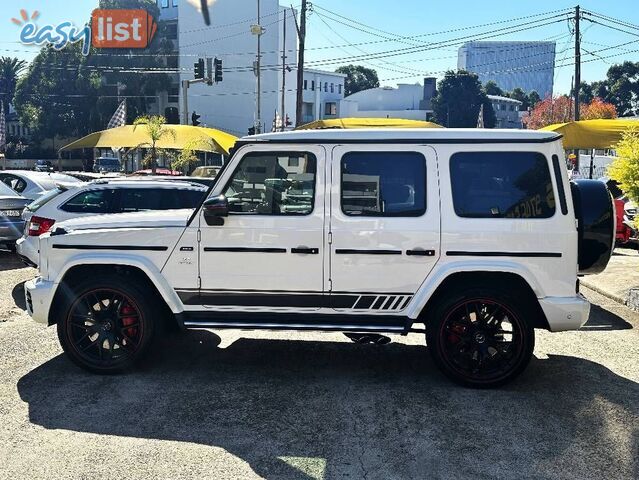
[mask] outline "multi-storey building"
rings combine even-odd
[[[553,89],[555,58],[555,42],[543,41],[476,41],[463,44],[458,51],[458,69],[469,71],[477,74],[482,84],[492,79],[503,91],[510,91],[518,87],[527,92],[535,91],[543,98],[552,95]]]

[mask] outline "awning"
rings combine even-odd
[[[565,149],[601,149],[612,148],[621,138],[623,132],[627,129],[632,126],[639,128],[639,120],[615,119],[600,119],[598,120],[587,120],[549,125],[539,130],[553,131],[563,135],[563,145]]]
[[[315,129],[346,129],[369,128],[373,127],[382,128],[444,128],[434,122],[416,120],[389,118],[339,118],[337,119],[329,119],[319,120],[296,127],[296,130]]]
[[[226,154],[236,141],[237,137],[217,129],[184,125],[166,125],[165,128],[173,130],[176,136],[166,134],[157,142],[156,147],[166,149],[182,149],[188,146],[194,150]],[[87,148],[148,148],[149,140],[146,125],[142,124],[136,126],[128,125],[92,133],[61,148],[60,151]]]

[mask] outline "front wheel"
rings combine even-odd
[[[534,347],[534,330],[529,319],[531,312],[525,310],[525,306],[520,307],[505,294],[487,289],[470,289],[440,301],[426,322],[427,344],[434,361],[447,376],[456,382],[469,387],[486,388],[500,386],[512,380],[524,370],[531,359]]]
[[[155,312],[145,291],[132,283],[113,276],[100,279],[88,280],[71,289],[62,311],[62,315],[57,324],[57,331],[62,348],[74,363],[87,370],[98,373],[117,373],[129,368],[147,351],[154,334]]]

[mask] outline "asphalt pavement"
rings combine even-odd
[[[366,479],[436,478],[639,479],[639,314],[591,290],[585,293],[594,304],[591,319],[581,331],[552,334],[538,330],[535,355],[528,369],[514,382],[498,390],[469,390],[450,383],[431,363],[422,335],[393,336],[389,345],[358,345],[340,334],[283,332],[201,331],[183,333],[161,340],[145,363],[129,373],[116,376],[98,376],[81,371],[62,355],[54,329],[33,323],[24,311],[22,283],[36,274],[34,269],[22,268],[14,255],[0,253],[0,479],[166,479],[199,478]]]

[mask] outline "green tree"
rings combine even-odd
[[[484,91],[487,95],[504,96],[504,91],[498,86],[496,82],[495,82],[489,79],[484,86]]]
[[[585,104],[589,104],[596,96],[593,92],[593,85],[586,82],[581,82],[579,87],[579,91],[580,101]]]
[[[438,85],[437,93],[433,99],[432,104],[436,122],[447,127],[468,128],[476,127],[480,108],[483,103],[484,124],[486,128],[493,128],[496,122],[495,114],[491,104],[483,90],[477,75],[464,71],[448,71]]]
[[[154,176],[156,172],[158,155],[163,151],[156,146],[158,142],[167,136],[171,136],[175,140],[176,134],[175,130],[167,126],[165,117],[161,116],[145,116],[137,117],[133,123],[135,130],[139,125],[144,125],[148,137],[148,141],[138,145],[137,148],[149,147],[149,151],[145,157],[144,162],[146,166],[150,166]]]
[[[636,127],[631,127],[622,134],[622,138],[615,147],[617,155],[608,169],[608,173],[611,179],[616,180],[623,191],[628,197],[636,203],[639,203],[639,129]]]
[[[24,71],[27,65],[26,61],[10,57],[0,57],[0,100],[4,107],[4,113],[7,114],[9,110],[9,103],[13,103],[15,91],[19,75]]]
[[[520,111],[527,111],[530,105],[529,96],[525,93],[523,89],[517,87],[511,91],[508,95],[511,98],[522,102],[522,105],[520,107]]]
[[[379,79],[375,70],[359,65],[348,64],[350,65],[340,67],[336,69],[336,73],[341,73],[347,75],[345,81],[345,97],[359,91],[379,87]]]
[[[534,109],[536,105],[542,100],[540,96],[537,91],[533,90],[528,93],[528,99],[529,107]]]

